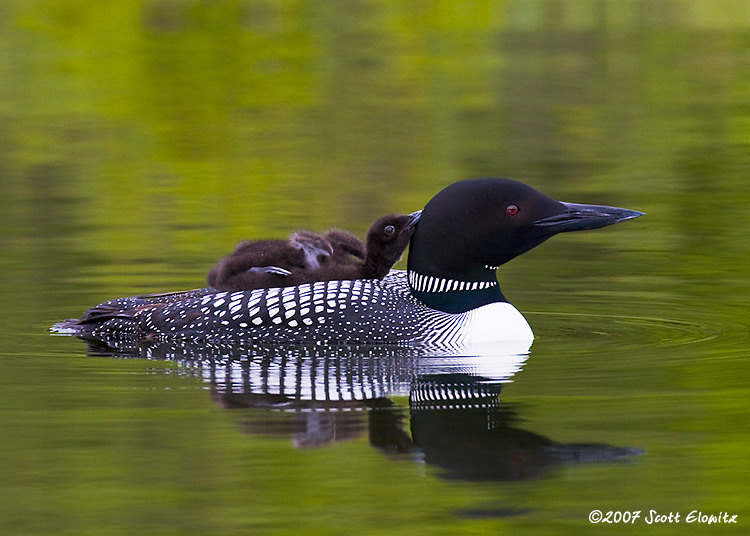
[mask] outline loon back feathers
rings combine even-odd
[[[295,286],[232,292],[218,292],[210,288],[191,291],[165,299],[142,297],[121,298],[107,303],[112,314],[100,315],[95,321],[67,320],[52,327],[58,333],[72,333],[84,339],[107,342],[113,340],[143,340],[159,342],[237,343],[257,338],[267,342],[304,344],[324,341],[337,344],[361,344],[434,345],[452,348],[479,341],[491,340],[499,335],[506,341],[530,341],[534,337],[523,317],[511,304],[499,304],[502,323],[488,330],[480,314],[452,315],[430,309],[410,295],[405,271],[391,271],[384,279],[323,281]]]

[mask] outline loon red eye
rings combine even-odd
[[[506,207],[506,214],[509,216],[515,216],[518,214],[520,210],[518,206],[514,204],[511,204]]]
[[[389,225],[384,228],[384,231],[386,235],[390,235],[394,233],[395,232],[395,228],[393,225]]]

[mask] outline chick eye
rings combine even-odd
[[[384,228],[384,233],[387,235],[391,235],[395,232],[395,228],[393,225],[389,225]]]
[[[516,216],[520,211],[519,207],[515,204],[511,204],[506,207],[506,214],[509,216]]]

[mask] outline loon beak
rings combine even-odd
[[[568,203],[563,203],[565,209],[556,215],[538,220],[532,223],[532,226],[549,228],[554,233],[601,228],[613,224],[642,216],[643,212],[616,207]]]
[[[418,210],[408,215],[409,219],[406,225],[405,229],[409,229],[415,227],[421,216],[422,212],[422,210]]]

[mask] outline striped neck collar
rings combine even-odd
[[[466,312],[490,303],[507,301],[503,295],[494,276],[494,272],[486,274],[487,279],[475,281],[461,280],[421,274],[413,270],[408,270],[408,282],[412,296],[430,308],[453,314]]]
[[[423,275],[411,270],[408,273],[409,285],[411,289],[418,292],[433,293],[461,291],[473,291],[491,289],[489,288],[498,287],[497,281],[462,281],[433,276]]]

